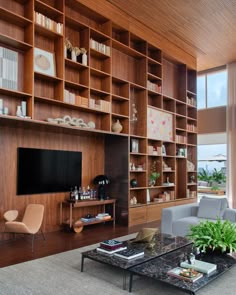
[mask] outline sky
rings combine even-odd
[[[199,171],[199,168],[203,168],[208,170],[211,171],[215,168],[218,170],[219,170],[223,167],[225,167],[225,163],[223,162],[218,162],[214,161],[210,162],[203,161],[199,161],[201,159],[205,159],[213,157],[219,154],[221,154],[227,156],[227,148],[226,144],[219,144],[215,145],[198,145],[198,169]]]

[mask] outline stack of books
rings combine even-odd
[[[203,273],[208,274],[208,275],[217,270],[217,266],[218,265],[207,262],[206,262],[199,260],[195,260],[193,264],[191,264],[187,261],[181,262],[180,266],[186,268],[190,269],[190,268],[200,272]]]
[[[167,272],[168,275],[179,278],[180,279],[187,281],[192,282],[192,283],[203,277],[203,273],[201,273],[197,271],[196,270],[179,267],[175,267]]]
[[[100,243],[100,247],[97,248],[97,251],[103,253],[109,254],[113,254],[120,251],[127,249],[127,247],[123,245],[123,243],[119,241],[115,240],[106,240]]]
[[[119,252],[120,253],[115,253],[114,256],[116,256],[116,257],[128,260],[136,258],[139,258],[144,256],[144,251],[142,249],[138,249],[130,248],[131,249],[127,249]]]

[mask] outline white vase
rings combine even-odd
[[[71,55],[72,62],[73,61],[77,62],[75,61],[77,61],[77,57],[74,50],[72,50]]]
[[[26,101],[22,101],[21,104],[21,106],[22,116],[26,117],[27,112],[26,108],[27,109],[26,105]]]
[[[17,106],[16,116],[19,117],[23,116],[22,115],[22,113],[21,106]]]
[[[88,54],[84,53],[82,55],[82,64],[86,66],[87,66],[87,55]]]
[[[117,121],[113,123],[112,126],[112,131],[118,133],[120,133],[122,131],[123,127],[120,122],[119,120],[115,120]]]

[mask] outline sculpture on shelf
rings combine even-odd
[[[130,122],[134,123],[135,121],[136,123],[138,119],[137,114],[138,112],[134,103],[132,105],[132,109]]]
[[[112,131],[116,133],[120,133],[122,131],[123,127],[118,119],[117,118],[116,123],[115,121],[112,125]]]
[[[65,125],[69,125],[78,127],[82,127],[86,128],[95,129],[96,127],[95,123],[92,121],[90,121],[86,124],[82,118],[69,117],[71,116],[67,115],[66,115],[62,118],[58,118],[52,119],[54,118],[48,118],[47,120],[48,122],[53,123]]]
[[[106,175],[99,175],[95,177],[93,181],[94,184],[98,185],[98,198],[101,200],[105,200],[109,198],[106,193],[105,188],[106,185],[110,183],[110,181]]]

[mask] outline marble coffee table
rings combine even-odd
[[[81,267],[81,272],[85,271],[84,270],[84,262],[85,258],[87,258],[104,264],[111,265],[120,269],[123,271],[123,289],[126,289],[126,279],[130,269],[136,266],[141,265],[163,255],[184,247],[187,245],[190,245],[190,249],[192,243],[184,237],[175,237],[170,235],[164,234],[155,234],[152,245],[153,247],[149,248],[150,244],[146,243],[132,243],[132,240],[123,242],[123,243],[127,248],[144,249],[144,256],[134,259],[128,261],[114,256],[115,255],[104,254],[99,252],[95,249],[88,251],[82,252]]]
[[[183,290],[191,294],[195,294],[198,290],[202,288],[214,280],[227,271],[236,264],[236,257],[235,253],[231,254],[223,254],[219,255],[215,254],[199,254],[196,259],[212,263],[217,265],[217,270],[209,275],[205,275],[201,278],[193,283],[186,281],[167,275],[167,271],[175,267],[179,266],[179,264],[183,259],[185,255],[184,253],[190,253],[192,247],[191,245],[187,245],[183,247],[170,252],[138,265],[129,268],[129,292],[132,292],[133,278],[134,275],[138,275],[144,277],[148,277],[158,281],[172,286]]]

